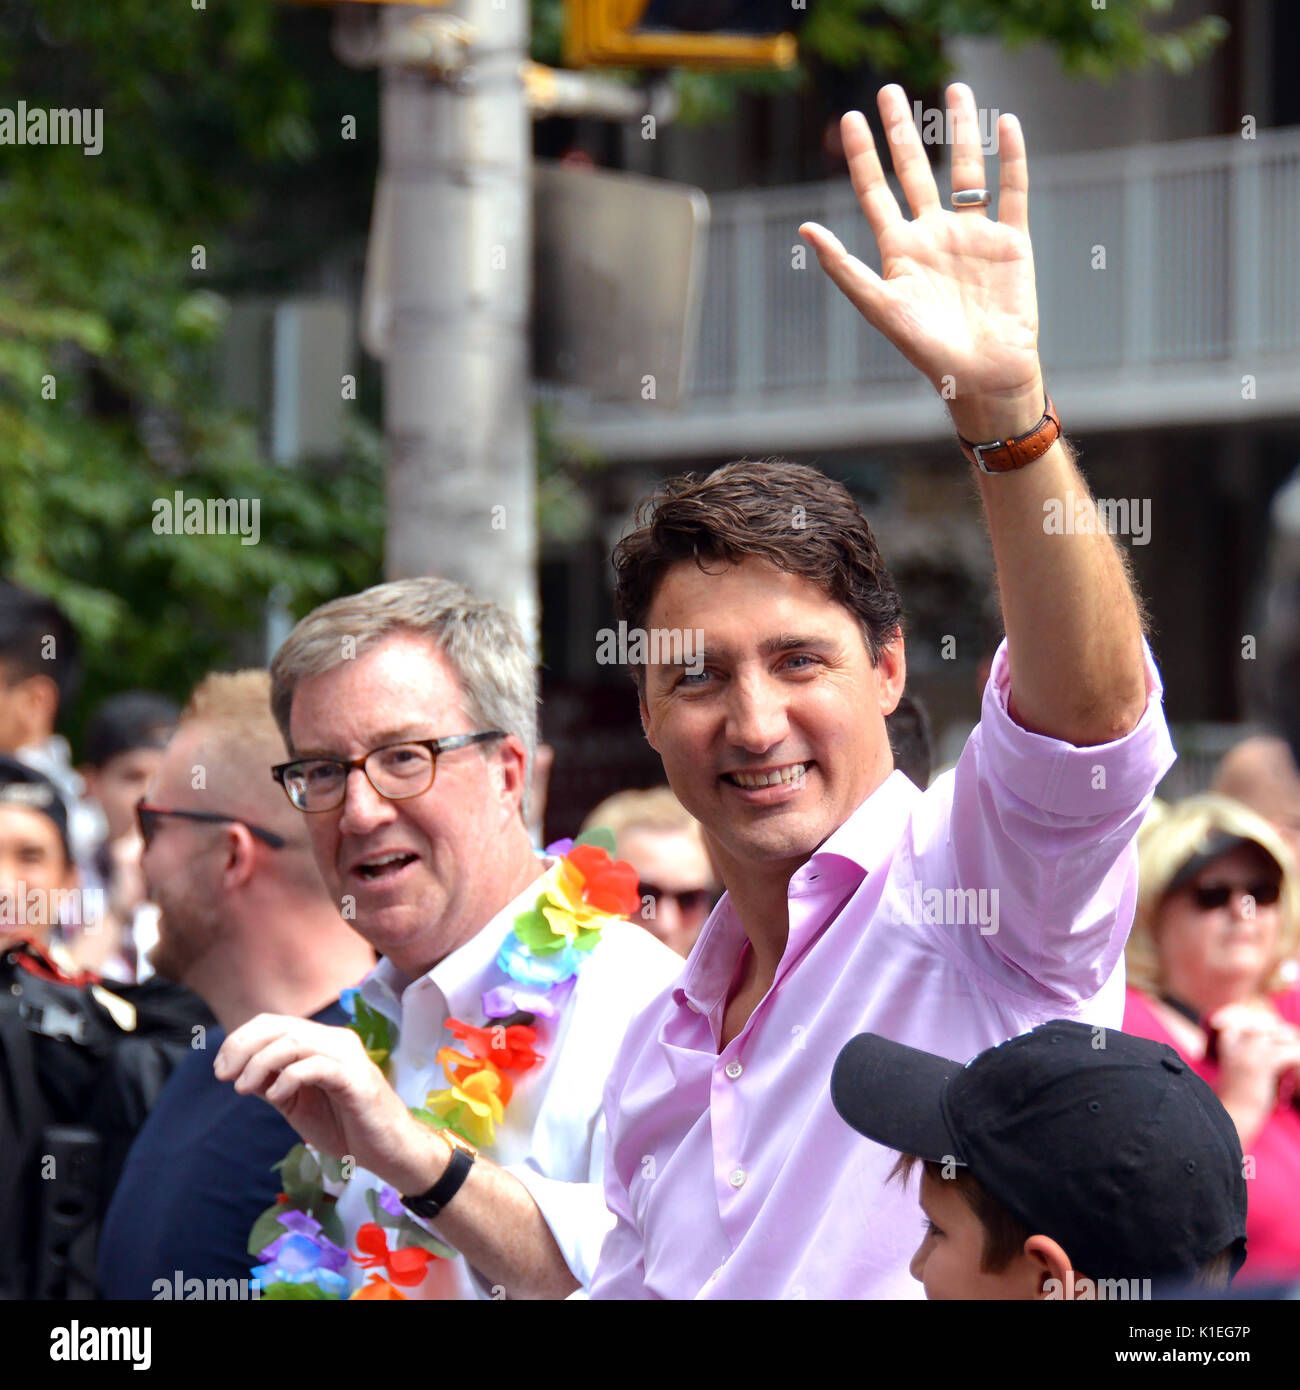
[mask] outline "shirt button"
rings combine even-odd
[[[733,1080],[738,1079],[742,1074],[744,1069],[742,1064],[738,1061],[733,1061],[726,1065],[725,1072],[728,1077]]]
[[[743,1186],[746,1180],[747,1176],[743,1169],[738,1168],[730,1174],[729,1179],[730,1184],[737,1189]]]

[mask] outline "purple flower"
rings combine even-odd
[[[567,838],[556,841],[545,847],[544,854],[556,856],[564,856],[573,848],[574,842],[572,838]]]
[[[377,1199],[378,1206],[387,1213],[393,1216],[403,1216],[405,1209],[401,1203],[400,1196],[394,1187],[385,1185],[381,1189]]]
[[[282,1225],[291,1229],[258,1252],[262,1259],[283,1269],[305,1271],[313,1270],[336,1271],[343,1269],[347,1265],[348,1253],[324,1236],[303,1228],[308,1224],[317,1233],[320,1229],[319,1224],[306,1213],[294,1211],[279,1218]]]
[[[514,990],[509,986],[500,986],[484,993],[482,997],[483,1012],[488,1019],[508,1017],[517,1012],[529,1012],[540,1018],[553,1019],[559,1016],[560,1011],[555,1002],[545,994]]]

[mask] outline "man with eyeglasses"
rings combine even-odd
[[[131,1149],[104,1224],[97,1265],[101,1295],[109,1299],[178,1296],[176,1286],[210,1290],[210,1281],[248,1280],[248,1229],[279,1191],[273,1168],[297,1138],[278,1113],[216,1081],[211,1064],[225,1036],[262,1011],[310,1018],[323,1025],[345,1022],[338,995],[373,967],[374,953],[340,919],[320,880],[301,820],[264,772],[267,764],[284,756],[283,742],[269,711],[270,680],[265,671],[210,675],[196,689],[136,811],[144,846],[142,864],[151,897],[160,909],[159,938],[150,959],[158,975],[185,985],[206,1000],[220,1027],[194,1029],[188,1057],[177,1067]]]
[[[301,817],[336,909],[384,958],[359,990],[358,1020],[382,1031],[382,1072],[355,1032],[268,1013],[229,1036],[216,1063],[216,1076],[275,1105],[316,1153],[341,1162],[326,1178],[350,1256],[342,1273],[354,1292],[386,1272],[405,1298],[560,1297],[586,1284],[611,1221],[602,1192],[603,1084],[630,1019],[678,974],[680,958],[627,921],[610,921],[575,975],[554,986],[522,984],[500,964],[520,919],[558,882],[562,864],[535,855],[526,825],[528,774],[537,736],[534,662],[515,622],[503,610],[440,578],[395,581],[325,605],[299,623],[272,663],[273,708],[292,755],[272,771]],[[461,1083],[481,1111],[482,1141],[476,1145],[411,1115]],[[537,1064],[507,1071],[509,1087],[484,1100],[465,1079],[494,1057],[493,1046],[528,1039]],[[453,1253],[406,1277],[436,1242]]]

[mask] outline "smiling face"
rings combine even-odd
[[[1161,907],[1154,934],[1160,957],[1161,978],[1168,993],[1206,1011],[1223,1003],[1246,999],[1259,991],[1276,963],[1281,918],[1279,904],[1258,901],[1266,885],[1275,888],[1282,880],[1277,864],[1261,847],[1241,844],[1201,870],[1190,883],[1170,894]],[[1225,888],[1231,889],[1223,906],[1201,906],[1196,892]]]
[[[671,567],[657,590],[647,618],[647,628],[703,633],[703,663],[698,675],[684,666],[648,665],[641,711],[647,738],[663,759],[667,780],[680,801],[702,824],[727,882],[740,875],[789,876],[888,777],[893,765],[884,719],[902,694],[905,671],[901,634],[873,668],[859,621],[811,582],[755,558],[705,571],[690,562]]]
[[[513,736],[484,745],[466,747],[438,756],[433,785],[422,795],[396,801],[380,796],[359,768],[348,777],[345,802],[335,810],[303,815],[325,887],[361,935],[412,979],[474,935],[519,891],[520,859],[528,860],[528,837],[519,816],[525,754],[521,740]],[[294,692],[290,724],[293,757],[356,758],[385,745],[475,731],[456,672],[431,640],[412,633],[397,633],[354,659],[299,682]]]

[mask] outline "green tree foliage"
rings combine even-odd
[[[703,123],[725,118],[738,92],[785,92],[806,83],[819,65],[849,69],[862,67],[917,92],[934,92],[952,76],[953,67],[946,45],[959,38],[994,38],[1014,49],[1036,40],[1050,46],[1064,71],[1074,77],[1104,79],[1155,64],[1181,74],[1203,59],[1225,38],[1229,27],[1221,17],[1210,15],[1180,25],[1164,27],[1175,0],[927,0],[807,0],[807,19],[800,31],[800,66],[792,72],[721,75],[684,71],[675,74],[684,120]],[[535,59],[560,64],[564,0],[532,0]]]
[[[260,659],[260,619],[271,591],[294,611],[379,577],[383,494],[381,461],[372,430],[354,421],[345,458],[284,468],[268,463],[252,422],[221,406],[214,370],[231,292],[285,285],[291,257],[310,259],[324,247],[319,224],[335,216],[328,236],[365,229],[366,199],[317,193],[323,167],[373,162],[374,78],[322,63],[324,13],[288,12],[263,0],[223,0],[195,10],[189,0],[160,5],[151,0],[29,0],[0,8],[0,105],[103,109],[101,153],[67,145],[0,146],[0,570],[64,603],[88,649],[85,704],[130,684],[156,686],[181,695],[210,666]],[[153,504],[180,489],[186,496],[257,499],[261,541],[243,546],[238,536],[156,534]],[[340,101],[371,131],[369,156],[338,145]]]

